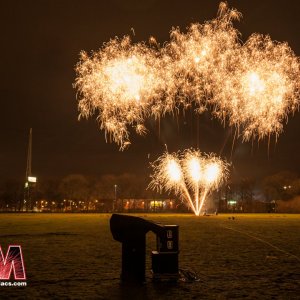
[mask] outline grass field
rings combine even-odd
[[[228,218],[232,215],[223,215],[204,217],[196,217],[189,215],[143,214],[139,216],[166,224],[178,224],[180,228],[180,268],[192,270],[198,273],[200,280],[196,282],[180,282],[173,284],[151,282],[149,255],[147,261],[147,283],[140,287],[121,286],[119,279],[121,264],[121,244],[113,240],[109,228],[110,214],[0,214],[0,244],[5,253],[9,244],[22,244],[27,276],[27,287],[0,287],[0,298],[23,299],[61,298],[68,299],[225,299],[300,299],[300,215],[258,214],[236,215],[234,220]],[[147,234],[148,243],[147,247],[149,254],[154,245],[154,234]]]

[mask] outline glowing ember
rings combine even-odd
[[[152,176],[151,175],[152,180],[149,186],[151,189],[159,191],[173,192],[178,195],[185,204],[190,207],[197,216],[201,213],[201,210],[208,194],[219,187],[228,176],[228,164],[219,158],[212,154],[206,155],[197,150],[190,149],[184,151],[181,153],[172,153],[174,154],[165,153],[155,161],[152,165],[154,172]]]

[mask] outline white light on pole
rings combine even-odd
[[[37,177],[29,176],[28,177],[28,182],[35,183],[37,182]]]

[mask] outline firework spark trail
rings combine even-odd
[[[201,211],[206,198],[208,192],[207,189],[205,189],[202,196],[200,203],[200,205],[198,209],[199,213],[199,215]]]
[[[254,34],[243,44],[239,39],[240,34],[233,26],[233,20],[241,17],[240,13],[234,9],[230,9],[222,1],[216,18],[203,24],[192,24],[185,33],[176,28],[172,29],[169,42],[161,48],[154,38],[150,37],[150,47],[143,43],[132,44],[128,36],[121,39],[115,38],[89,57],[84,51],[81,55],[81,59],[76,68],[77,76],[75,86],[78,90],[80,117],[88,117],[97,113],[101,129],[105,131],[106,138],[116,142],[123,150],[130,142],[128,129],[132,126],[139,135],[146,134],[145,120],[150,116],[159,119],[166,113],[175,113],[180,108],[186,109],[195,103],[197,113],[201,113],[208,108],[212,108],[213,114],[223,122],[236,127],[244,140],[255,138],[261,139],[272,134],[279,135],[283,129],[283,122],[287,120],[288,114],[294,112],[299,108],[300,80],[300,61],[287,44],[272,41],[269,36]]]
[[[198,210],[197,208],[198,204],[196,200],[195,205],[194,203],[187,188],[185,183],[183,182],[182,181],[181,187],[183,192],[182,195],[183,199],[184,198],[184,196],[187,201],[188,206],[191,208],[193,212],[195,212],[196,215]],[[195,206],[196,203],[196,208]]]
[[[182,152],[174,153],[170,154],[166,152],[151,165],[153,169],[152,180],[149,185],[149,188],[160,192],[165,191],[169,193],[174,192],[187,206],[191,208],[195,215],[199,216],[206,198],[209,193],[217,189],[224,181],[228,175],[228,164],[212,154],[203,154],[198,150],[189,149]],[[191,196],[192,193],[194,197]]]

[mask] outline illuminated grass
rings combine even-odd
[[[1,296],[39,298],[71,298],[136,299],[131,295],[152,299],[189,299],[193,297],[205,299],[253,298],[260,299],[280,298],[289,299],[298,296],[300,275],[300,238],[299,233],[300,215],[254,214],[235,215],[233,221],[230,214],[205,217],[195,217],[191,215],[153,214],[140,214],[139,216],[166,224],[178,224],[180,228],[180,267],[196,271],[201,279],[199,282],[187,283],[180,282],[177,286],[155,286],[150,281],[149,258],[147,274],[148,282],[144,287],[128,289],[119,285],[121,245],[113,240],[109,228],[110,214],[0,214],[0,244],[5,252],[9,244],[22,244],[28,280],[27,288],[1,288]],[[149,253],[155,247],[153,234],[149,234],[147,249]]]

